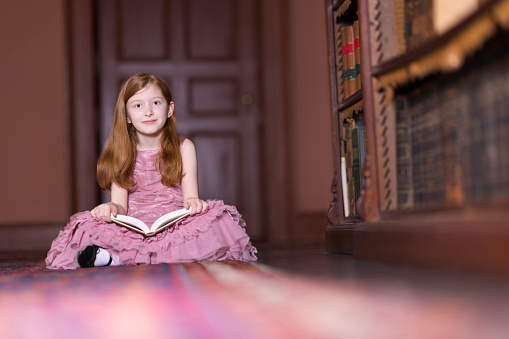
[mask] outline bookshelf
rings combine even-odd
[[[372,203],[377,200],[372,191],[364,189],[376,175],[375,173],[366,179],[363,172],[375,167],[375,159],[367,154],[368,149],[374,147],[374,139],[367,136],[374,133],[372,116],[365,114],[372,106],[372,99],[370,95],[366,96],[365,93],[372,93],[372,81],[364,81],[371,72],[371,66],[368,55],[362,51],[368,48],[369,44],[368,40],[363,38],[367,35],[367,26],[361,23],[367,22],[366,11],[361,7],[365,4],[355,1],[327,1],[327,10],[329,37],[329,56],[331,92],[332,122],[332,129],[334,144],[334,176],[331,189],[333,196],[328,215],[330,223],[326,229],[326,239],[328,251],[352,255],[353,227],[367,217],[372,218],[377,212]],[[345,94],[345,78],[342,73],[344,66],[344,34],[339,34],[350,28],[354,32],[354,25],[358,26],[358,38],[353,40],[356,47],[357,57],[353,57],[357,64],[357,75],[360,79],[354,89]],[[366,193],[369,199],[365,199]]]
[[[406,264],[457,268],[492,273],[509,274],[509,265],[504,259],[509,256],[509,167],[509,111],[505,108],[509,101],[509,0],[466,0],[460,2],[433,0],[378,0],[326,1],[328,19],[332,112],[335,170],[332,187],[332,200],[329,210],[329,224],[325,231],[327,251],[337,253],[350,254],[357,258]],[[338,27],[350,24],[355,20],[359,21],[361,87],[348,96],[344,96],[343,55],[338,53]],[[362,119],[364,138],[363,154],[359,161],[347,160],[357,157],[357,144],[352,149],[352,120],[356,125],[356,119]],[[451,12],[450,5],[462,11]]]

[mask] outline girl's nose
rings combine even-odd
[[[151,107],[148,107],[145,111],[145,115],[148,116],[150,116],[154,114]]]

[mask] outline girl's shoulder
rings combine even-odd
[[[194,150],[195,149],[194,144],[191,140],[185,137],[186,136],[179,135],[178,138],[179,136],[180,147],[181,153],[185,152],[189,152],[189,150]]]
[[[196,150],[194,144],[190,139],[183,137],[179,136],[180,142],[180,150],[182,155],[187,155],[196,154]]]

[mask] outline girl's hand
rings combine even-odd
[[[116,204],[112,202],[108,202],[110,203],[105,203],[98,206],[91,210],[90,214],[91,213],[93,217],[100,219],[107,222],[111,222],[111,214],[116,217],[118,212],[118,208]]]
[[[197,213],[205,212],[208,208],[208,203],[205,201],[195,197],[191,197],[184,200],[184,208],[188,209],[190,206],[192,209],[189,215],[199,214]]]

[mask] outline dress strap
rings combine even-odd
[[[179,134],[178,137],[180,145],[184,144],[183,143],[186,139],[186,137],[182,135]]]

